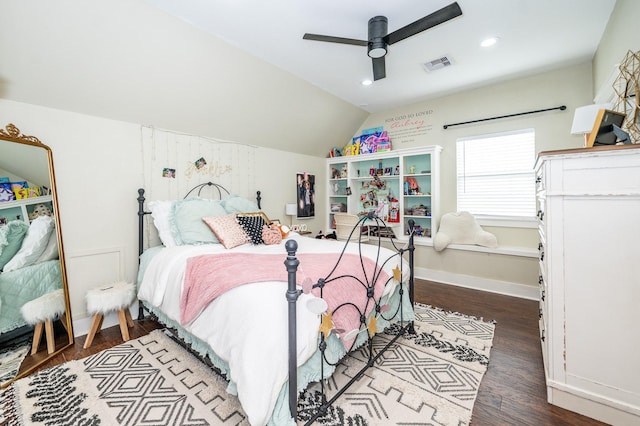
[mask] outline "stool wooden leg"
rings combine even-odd
[[[53,322],[50,318],[45,321],[45,331],[47,343],[47,351],[49,355],[55,351],[55,339],[53,327]]]
[[[97,313],[93,316],[91,327],[88,334],[84,344],[84,349],[89,348],[91,345],[95,335],[100,329],[102,322],[103,318],[103,314]]]
[[[128,322],[127,317],[125,311],[128,312],[128,309],[123,309],[118,311],[118,316],[120,328],[123,340],[125,342],[129,340]]]
[[[63,326],[69,335],[68,331],[69,331],[67,327],[67,319],[66,310],[61,316],[60,320]],[[72,334],[69,337],[69,344],[73,344],[74,343]]]
[[[131,316],[130,310],[127,308],[125,308],[125,314],[128,326],[128,327],[132,328],[134,327],[134,323]]]
[[[33,337],[31,355],[34,355],[38,350],[39,344],[42,336],[43,328],[44,323],[37,323],[34,330],[34,335]]]

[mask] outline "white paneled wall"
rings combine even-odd
[[[255,163],[256,147],[232,142],[156,129],[144,126],[141,130],[143,165],[143,179],[147,200],[177,199],[182,197],[195,185],[211,181],[227,188],[231,193],[255,200],[256,188]],[[171,178],[162,175],[165,168],[175,169],[175,177]],[[200,158],[204,158],[206,164],[199,168],[195,164]],[[203,196],[211,196],[203,192]]]

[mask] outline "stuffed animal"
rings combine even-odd
[[[270,245],[275,244],[279,244],[282,240],[282,235],[278,224],[273,223],[270,225],[263,225],[262,232],[262,238],[265,244]]]
[[[441,251],[446,248],[449,244],[473,244],[493,248],[497,247],[497,238],[492,234],[483,230],[474,217],[468,212],[463,211],[454,213],[448,213],[442,216],[440,227],[433,240],[433,246],[436,251]]]
[[[287,238],[290,232],[290,230],[289,226],[273,222],[269,225],[276,228],[280,231],[281,235],[282,240],[283,239]]]

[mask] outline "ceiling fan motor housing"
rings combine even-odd
[[[385,56],[387,52],[387,44],[385,40],[388,30],[388,21],[386,17],[382,16],[375,16],[368,21],[368,56],[372,58],[379,58]]]

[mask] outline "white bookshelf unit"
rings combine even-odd
[[[22,220],[29,224],[30,222],[29,216],[37,205],[42,204],[46,205],[50,211],[53,211],[52,202],[52,195],[46,195],[44,196],[34,197],[15,200],[10,201],[0,202],[0,218],[4,220],[0,222],[8,222],[14,220]]]
[[[391,230],[397,238],[402,239],[408,237],[408,219],[413,219],[419,232],[415,239],[417,244],[428,242],[437,228],[440,215],[440,177],[439,168],[441,147],[434,145],[379,153],[337,157],[327,159],[328,186],[327,190],[328,222],[328,229],[335,229],[333,214],[341,211],[362,216],[371,211],[378,211],[378,216],[384,217],[384,229],[372,228],[372,232],[382,232],[386,234]],[[390,199],[398,200],[392,203]]]

